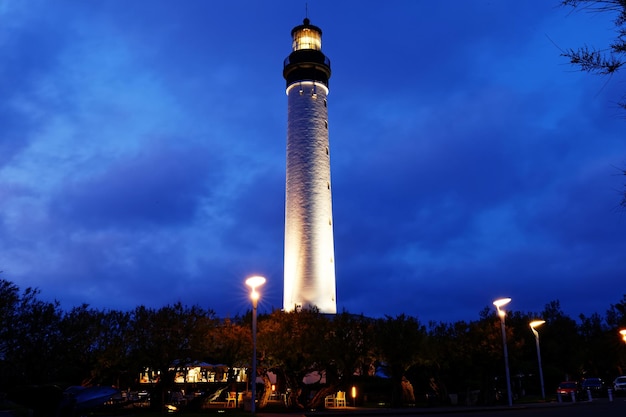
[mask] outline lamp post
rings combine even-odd
[[[250,297],[252,301],[253,310],[252,311],[252,338],[253,344],[252,365],[251,378],[252,376],[251,387],[251,413],[255,415],[256,403],[256,378],[257,370],[256,372],[257,359],[256,344],[257,310],[258,300],[260,296],[256,289],[266,283],[265,277],[259,276],[253,276],[245,280],[246,285],[251,288]]]
[[[620,333],[622,339],[626,344],[626,328],[623,328],[619,330],[619,335]],[[623,355],[620,355],[620,362],[622,361]],[[616,393],[617,395],[617,392]]]
[[[539,368],[540,381],[541,385],[541,391],[542,397],[545,401],[544,378],[543,380],[542,366],[540,350],[539,335],[538,330],[537,332],[536,327],[540,326],[545,323],[545,320],[535,320],[529,324],[532,331],[535,337]]]
[[[509,367],[508,360],[508,353],[506,339],[505,320],[506,312],[500,308],[502,307],[510,302],[512,298],[503,298],[501,299],[496,299],[493,303],[497,310],[497,312],[500,318],[504,352],[505,370],[507,389],[508,405],[512,407],[512,395],[511,388]]]

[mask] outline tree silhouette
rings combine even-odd
[[[616,74],[623,68],[626,63],[626,1],[622,0],[561,0],[562,6],[567,6],[576,9],[584,10],[593,12],[610,14],[615,16],[614,23],[617,30],[617,35],[614,41],[610,44],[600,49],[592,48],[585,46],[574,49],[569,48],[564,50],[561,55],[569,59],[572,64],[579,67],[583,71],[606,76],[612,76]],[[618,104],[622,109],[626,110],[626,92]],[[624,191],[621,206],[626,208],[626,191]],[[622,170],[622,174],[626,176],[626,170]]]
[[[306,375],[322,375],[329,360],[327,356],[328,352],[325,346],[330,326],[329,320],[315,309],[302,309],[304,310],[290,312],[276,311],[259,321],[259,328],[257,336],[259,351],[262,356],[260,363],[260,369],[276,371],[290,393],[288,398],[289,406],[296,408],[303,408],[308,405],[308,395],[307,388],[302,381]]]
[[[603,75],[613,75],[619,72],[626,63],[626,3],[622,0],[562,0],[561,5],[568,6],[577,9],[600,13],[605,13],[615,15],[614,23],[617,29],[617,35],[613,43],[600,49],[592,48],[585,46],[574,49],[567,49],[561,54],[570,59],[571,63],[579,67],[583,71]],[[626,100],[619,103],[622,108],[626,109]]]
[[[403,395],[403,378],[409,368],[424,359],[424,345],[426,338],[426,329],[417,318],[402,314],[395,317],[387,317],[376,321],[374,333],[374,347],[376,355],[381,360],[380,365],[391,380],[392,386],[391,405],[397,407],[402,405],[405,399]]]
[[[371,401],[386,400],[390,394],[394,406],[407,405],[402,401],[410,380],[417,402],[433,389],[439,392],[438,401],[447,402],[450,394],[458,394],[462,403],[494,403],[496,388],[503,388],[503,353],[499,321],[492,308],[484,308],[476,321],[430,324],[428,332],[417,318],[404,315],[374,319],[345,312],[330,316],[311,309],[290,313],[279,311],[259,317],[258,350],[261,375],[270,370],[277,373],[280,391],[290,390],[290,404],[295,407],[321,407],[325,395],[359,384]],[[176,373],[195,361],[218,361],[232,368],[249,365],[251,340],[250,326],[246,316],[232,320],[218,320],[212,311],[180,304],[154,309],[141,306],[130,312],[103,311],[82,305],[63,313],[57,302],[42,301],[36,289],[28,288],[22,292],[14,283],[0,279],[0,390],[10,391],[19,386],[28,386],[26,398],[32,398],[31,386],[92,384],[115,385],[123,389],[139,389],[138,380],[140,373],[147,368],[159,373],[160,379],[150,400],[157,407],[165,400],[166,391],[173,389]],[[550,301],[539,314],[507,310],[506,328],[513,387],[518,395],[537,391],[537,358],[529,321],[541,318],[547,322],[541,328],[541,346],[546,392],[549,396],[560,381],[598,375],[608,381],[626,369],[626,346],[617,331],[626,326],[626,298],[625,294],[617,303],[611,304],[605,315],[579,316],[578,322],[564,314],[558,301]],[[373,369],[384,370],[390,379],[373,378]],[[318,381],[308,385],[302,382],[306,375],[317,375]]]

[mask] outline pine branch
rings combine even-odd
[[[609,75],[618,71],[626,62],[620,60],[612,54],[606,54],[600,51],[586,47],[582,47],[577,50],[569,49],[560,55],[570,59],[570,63],[579,66],[582,71],[604,75]]]

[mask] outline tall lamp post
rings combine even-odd
[[[541,391],[542,397],[545,401],[545,395],[544,382],[542,368],[542,364],[540,351],[539,334],[535,327],[540,326],[545,323],[545,320],[535,320],[529,324],[532,331],[535,337],[539,368],[539,372],[541,387]]]
[[[266,283],[265,277],[259,276],[253,276],[245,280],[246,285],[251,288],[250,297],[252,301],[253,310],[252,311],[252,338],[253,344],[252,365],[251,378],[252,376],[251,387],[251,413],[255,415],[256,407],[256,378],[257,372],[256,368],[257,362],[256,339],[257,327],[257,310],[258,300],[260,296],[256,289]]]
[[[506,339],[505,320],[506,312],[500,308],[511,302],[511,298],[503,298],[501,299],[496,299],[493,303],[497,310],[497,312],[500,318],[504,352],[505,370],[507,389],[508,405],[512,407],[512,395],[511,388],[509,367],[508,360],[508,352]]]
[[[622,337],[622,341],[623,340],[625,344],[626,342],[626,329],[620,329],[619,333]]]

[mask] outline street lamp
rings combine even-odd
[[[537,332],[536,327],[540,326],[545,323],[545,320],[535,320],[529,324],[532,331],[535,337],[539,368],[539,373],[540,377],[542,398],[545,400],[544,379],[543,380],[542,366],[540,350],[539,335],[538,330]]]
[[[506,379],[507,387],[508,405],[512,407],[512,394],[511,389],[509,368],[508,359],[508,353],[506,339],[505,320],[506,312],[500,308],[506,305],[511,301],[511,298],[503,298],[501,299],[496,299],[493,303],[497,310],[497,312],[500,318],[504,352],[505,368]]]
[[[618,332],[621,334],[622,338],[624,341],[625,343],[626,341],[626,329],[622,329]]]
[[[250,298],[251,298],[253,307],[252,316],[252,336],[253,344],[252,367],[251,376],[252,374],[251,395],[252,396],[251,403],[251,413],[254,414],[256,406],[256,378],[257,370],[256,372],[257,359],[256,344],[257,310],[258,300],[260,296],[256,289],[266,283],[265,277],[259,276],[253,276],[245,280],[246,285],[251,288]]]

